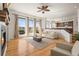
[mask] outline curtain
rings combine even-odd
[[[41,19],[38,23],[38,25],[39,35],[42,36],[42,30],[41,26],[42,28]]]
[[[14,35],[16,39],[19,38],[18,27],[18,15],[15,15],[15,33],[14,34],[16,35]]]

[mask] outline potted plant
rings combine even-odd
[[[76,43],[74,42],[79,41],[79,31],[78,33],[73,35],[72,38],[72,43]]]
[[[79,31],[76,35],[76,40],[79,41]]]

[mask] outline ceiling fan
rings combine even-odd
[[[49,10],[47,5],[43,5],[39,7],[36,8],[40,9],[36,12],[40,12],[45,13],[45,11],[51,11]]]

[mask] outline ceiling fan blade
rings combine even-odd
[[[45,11],[51,11],[49,9],[45,9]]]
[[[42,13],[44,14],[46,12],[43,11]]]
[[[46,8],[48,8],[47,4],[45,7]]]
[[[36,12],[41,12],[43,10],[39,10]]]
[[[37,7],[39,9],[43,9],[41,7]]]
[[[42,6],[42,10],[43,9],[46,7]]]
[[[40,7],[36,7],[41,10],[36,11],[39,12],[45,13],[45,11],[50,11],[48,8],[47,10],[48,6],[47,5],[43,5]]]

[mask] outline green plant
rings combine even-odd
[[[78,40],[79,42],[79,31],[76,35],[76,40]]]
[[[19,34],[24,34],[26,32],[23,30],[19,30]]]

